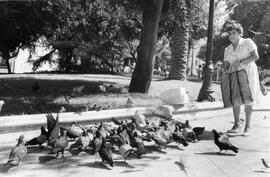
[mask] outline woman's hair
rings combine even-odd
[[[235,21],[229,21],[231,22],[227,22],[226,27],[226,32],[229,32],[233,30],[237,31],[240,35],[241,36],[243,36],[243,28],[241,24]]]

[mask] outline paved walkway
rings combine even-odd
[[[217,154],[218,149],[212,140],[203,140],[197,143],[192,143],[187,147],[180,146],[178,150],[173,142],[167,148],[160,151],[154,148],[140,159],[134,159],[128,160],[126,164],[117,154],[114,155],[115,167],[105,167],[100,164],[100,159],[98,155],[93,156],[85,152],[71,152],[65,151],[65,159],[60,158],[56,159],[48,154],[49,149],[40,150],[37,148],[28,148],[29,153],[25,159],[21,162],[20,166],[11,169],[7,172],[1,165],[6,162],[11,147],[15,145],[18,133],[7,134],[8,137],[6,141],[1,135],[0,144],[0,176],[7,177],[11,176],[22,177],[32,177],[41,176],[52,177],[57,176],[61,177],[85,176],[97,177],[101,176],[114,177],[170,177],[178,176],[201,177],[265,177],[270,176],[270,174],[262,171],[262,164],[260,159],[263,157],[269,159],[270,153],[270,115],[266,112],[254,112],[252,123],[252,134],[249,138],[240,136],[231,138],[231,142],[240,149],[237,155],[228,151],[223,154]],[[204,126],[210,131],[214,128],[220,131],[225,131],[232,127],[232,115],[227,116],[211,117],[211,119],[195,120],[191,121],[191,126]],[[22,132],[28,140],[40,132],[38,131],[33,131],[29,132]],[[186,173],[183,171],[179,162],[184,162],[186,169]],[[13,141],[9,141],[11,137],[15,137]]]

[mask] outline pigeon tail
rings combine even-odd
[[[234,146],[233,146],[229,149],[236,153],[238,153],[238,148]]]
[[[25,143],[26,146],[31,145],[36,145],[40,144],[37,139],[38,138],[34,138],[30,140]]]

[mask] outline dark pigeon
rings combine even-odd
[[[26,146],[31,145],[39,145],[41,147],[43,143],[44,143],[48,140],[49,136],[48,132],[46,131],[44,126],[41,126],[41,134],[37,137],[34,138],[30,140],[25,143]]]
[[[110,164],[110,166],[112,166],[113,168],[114,164],[112,156],[112,152],[110,146],[107,144],[105,139],[103,137],[102,139],[102,143],[100,148],[99,151],[98,150],[100,156],[102,160],[102,163],[106,162]]]
[[[223,134],[223,135],[218,134],[218,133],[215,129],[211,131],[214,133],[214,140],[215,144],[219,147],[221,153],[222,150],[230,150],[236,153],[238,153],[238,148],[231,144],[227,135]]]
[[[49,128],[49,133],[48,146],[53,146],[57,138],[58,138],[60,129],[59,124],[59,115],[57,112],[57,118],[56,116],[55,122],[53,126],[52,125],[48,125],[48,129],[49,127],[53,129],[50,130]],[[49,119],[54,119],[52,115],[51,114],[47,114],[47,122],[48,120]]]
[[[55,141],[53,146],[52,153],[56,153],[56,156],[57,158],[60,151],[62,153],[62,157],[64,157],[64,151],[68,145],[67,134],[66,130],[63,130],[62,135],[59,136]]]

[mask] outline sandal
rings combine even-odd
[[[251,131],[250,128],[245,128],[243,135],[243,136],[247,137],[245,136],[250,136],[251,133],[249,132]]]
[[[227,131],[227,133],[240,133],[240,126],[236,124],[232,127],[232,129]]]

